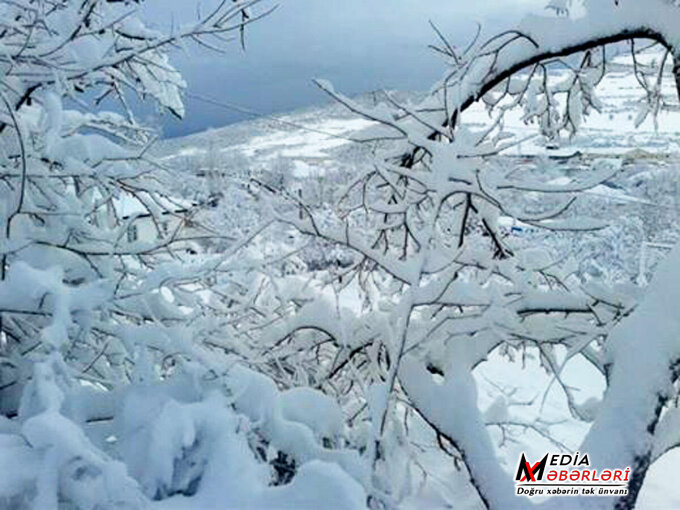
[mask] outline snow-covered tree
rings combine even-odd
[[[247,271],[263,263],[244,251],[248,239],[235,241],[229,232],[204,232],[195,227],[196,207],[169,194],[175,177],[149,155],[156,132],[136,121],[132,105],[144,99],[179,117],[185,114],[181,96],[186,84],[170,62],[168,51],[195,43],[200,47],[227,49],[232,39],[241,40],[246,26],[268,12],[251,0],[214,2],[191,23],[172,27],[168,34],[148,27],[140,18],[138,1],[102,0],[25,0],[0,2],[0,221],[1,225],[0,333],[0,508],[147,508],[153,500],[173,499],[170,505],[186,503],[187,508],[272,507],[283,501],[292,506],[317,507],[328,498],[349,509],[364,506],[361,470],[353,452],[323,448],[321,437],[338,431],[334,404],[316,392],[282,394],[271,380],[239,364],[248,359],[248,344],[232,342],[230,328],[246,328],[258,314],[258,279]],[[218,255],[187,254],[186,243],[205,236],[230,242]],[[313,412],[320,403],[330,415]],[[284,480],[291,483],[285,487],[269,487]],[[140,221],[151,228],[140,235]]]
[[[363,134],[365,140],[382,146],[369,169],[348,187],[333,214],[312,210],[283,193],[279,215],[305,235],[353,250],[353,264],[328,274],[323,282],[334,292],[294,302],[285,319],[261,339],[261,355],[269,361],[273,377],[285,386],[301,380],[334,396],[344,405],[355,443],[362,448],[372,474],[369,503],[374,508],[397,508],[415,494],[428,494],[430,479],[436,479],[439,465],[423,442],[426,437],[464,471],[477,492],[476,504],[499,509],[529,506],[529,501],[515,497],[511,474],[502,467],[493,438],[499,429],[505,438],[520,429],[558,443],[550,423],[541,419],[523,420],[522,405],[509,389],[483,411],[479,398],[480,375],[486,364],[501,358],[521,366],[536,358],[561,392],[569,418],[589,425],[579,451],[588,452],[595,467],[631,466],[630,492],[624,497],[569,500],[568,505],[602,508],[633,508],[651,463],[678,444],[675,403],[680,356],[679,329],[673,308],[678,296],[678,249],[672,252],[639,302],[640,289],[607,285],[574,277],[577,267],[562,254],[517,242],[504,234],[498,218],[509,217],[533,227],[555,231],[595,231],[608,223],[576,213],[580,195],[619,173],[621,161],[603,159],[565,184],[548,181],[541,165],[514,164],[496,156],[521,142],[504,126],[505,113],[522,108],[525,123],[534,123],[550,145],[575,134],[591,111],[600,109],[596,86],[610,69],[610,58],[628,43],[643,92],[637,123],[664,108],[663,69],[672,66],[680,94],[680,9],[666,0],[583,1],[578,16],[571,2],[552,2],[545,16],[529,16],[516,28],[458,49],[442,35],[439,49],[451,68],[423,104],[403,104],[384,94],[387,102],[370,109],[337,93],[329,83],[319,82],[320,87],[353,111],[380,126]],[[601,397],[584,403],[562,374],[575,362],[586,362],[607,387]],[[660,46],[662,58],[653,74],[638,62],[638,52],[651,44]],[[490,121],[482,128],[466,121],[466,112],[479,103],[488,109]],[[356,292],[364,304],[360,314],[343,306],[341,296]],[[437,505],[456,504],[440,494]],[[544,505],[559,507],[565,501],[549,500]]]
[[[386,93],[370,107],[344,97],[324,82],[320,86],[350,109],[377,125],[361,135],[377,157],[328,204],[295,189],[286,175],[237,181],[208,213],[204,207],[214,189],[199,190],[197,205],[174,198],[177,178],[149,155],[154,132],[135,120],[132,97],[151,100],[164,110],[181,117],[183,81],[166,52],[190,42],[221,48],[263,14],[249,10],[255,1],[217,1],[193,23],[162,33],[146,26],[136,13],[137,2],[112,0],[24,0],[1,2],[0,105],[2,256],[0,297],[0,506],[12,508],[321,508],[387,508],[458,505],[506,509],[530,506],[514,495],[512,477],[499,459],[499,449],[527,436],[565,450],[558,428],[565,420],[584,431],[579,450],[589,454],[594,467],[631,467],[630,491],[626,497],[545,501],[547,507],[632,508],[651,464],[680,443],[677,422],[680,251],[673,250],[646,289],[584,277],[570,255],[507,234],[506,222],[554,232],[594,232],[608,224],[583,199],[585,193],[620,172],[620,161],[604,158],[566,180],[557,180],[544,160],[514,162],[498,155],[522,142],[505,125],[506,113],[520,110],[552,147],[576,133],[589,113],[598,109],[597,84],[612,69],[609,58],[627,43],[642,90],[638,123],[657,116],[666,105],[664,68],[670,68],[680,84],[680,8],[669,0],[551,1],[544,16],[530,16],[515,29],[458,49],[441,33],[439,51],[450,66],[423,104],[407,104]],[[547,373],[548,387],[560,391],[563,416],[543,415],[541,398],[524,399],[514,382],[493,380],[493,367]],[[567,372],[575,362],[588,367],[605,390],[584,401]],[[297,275],[305,250],[330,249],[312,277]],[[187,253],[187,243],[209,236],[218,253]],[[649,41],[662,49],[656,68],[637,57]],[[467,118],[472,106],[486,107],[490,121],[482,127]],[[617,231],[627,245],[637,242],[637,222]],[[139,220],[151,225],[153,234],[139,237]],[[243,202],[253,199],[259,206],[244,213]],[[267,231],[276,231],[276,244],[262,239]],[[207,232],[195,227],[207,217]]]

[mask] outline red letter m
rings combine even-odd
[[[548,454],[545,455],[543,459],[532,466],[530,464],[526,459],[525,455],[523,453],[519,463],[519,465],[515,480],[521,482],[529,481],[534,482],[542,480],[545,468],[547,464]]]

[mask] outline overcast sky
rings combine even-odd
[[[175,52],[173,59],[185,76],[192,94],[237,104],[263,114],[282,112],[327,101],[311,82],[314,77],[330,79],[338,90],[350,95],[378,89],[427,90],[444,71],[443,62],[426,45],[435,42],[435,35],[427,21],[432,20],[454,43],[465,44],[476,30],[475,20],[482,23],[486,32],[507,27],[527,12],[542,8],[547,0],[279,0],[277,9],[268,17],[248,27],[245,53],[236,45],[225,55],[211,53],[201,48],[189,48],[188,53]],[[187,114],[181,123],[166,116],[161,119],[165,136],[173,137],[244,120],[244,115],[186,98]],[[180,23],[195,19],[197,2],[193,0],[149,0],[144,8],[144,16],[150,25],[167,29],[173,22]],[[204,0],[204,12],[215,2]],[[275,5],[264,1],[258,8]]]

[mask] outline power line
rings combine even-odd
[[[271,114],[267,115],[233,103],[220,101],[207,97],[191,93],[186,93],[187,97],[204,103],[245,114],[253,118],[271,120],[286,126],[315,133],[321,134],[325,136],[339,139],[355,143],[362,143],[362,141],[344,136],[305,126],[294,122],[279,118]]]

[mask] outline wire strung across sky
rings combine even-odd
[[[241,113],[249,116],[255,119],[266,119],[294,128],[324,135],[330,137],[340,139],[354,143],[362,143],[362,141],[348,137],[305,126],[297,123],[279,118],[271,114],[263,114],[248,108],[232,103],[220,101],[204,96],[187,92],[185,97],[201,102]]]

